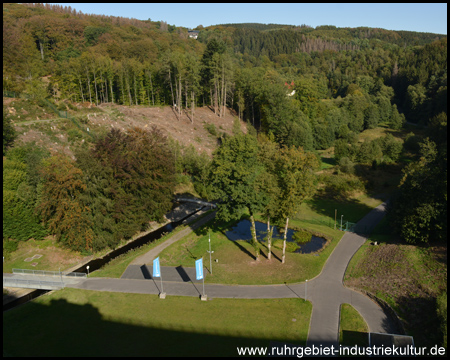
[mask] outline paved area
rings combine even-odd
[[[342,303],[350,303],[363,316],[369,327],[369,332],[395,333],[396,330],[389,317],[378,305],[366,296],[358,292],[345,288],[342,283],[348,263],[354,254],[365,241],[366,237],[354,233],[346,232],[326,263],[320,275],[308,283],[308,298],[313,304],[313,311],[310,324],[310,330],[307,344],[338,345],[339,317],[339,308]],[[358,224],[363,225],[373,225],[379,222],[385,214],[386,203],[383,203],[364,217]]]
[[[209,298],[290,298],[297,297],[306,299],[312,302],[313,307],[307,344],[327,346],[333,345],[338,346],[338,339],[340,304],[349,303],[362,315],[368,325],[370,332],[391,333],[398,332],[390,318],[379,305],[363,294],[344,287],[342,282],[348,263],[353,255],[365,241],[366,237],[353,233],[346,233],[334,250],[327,261],[320,275],[305,283],[286,285],[272,285],[258,286],[205,284],[205,292]],[[90,278],[69,287],[96,290],[152,294],[159,294],[161,290],[161,278],[152,278],[152,262],[162,249],[172,244],[188,234],[193,228],[188,228],[170,238],[164,243],[134,261],[126,270],[120,279]],[[167,295],[200,296],[203,292],[203,281],[195,281],[195,269],[180,267],[162,267],[161,272],[163,276],[163,290]],[[385,213],[386,203],[383,203],[364,217],[358,224],[373,226],[381,220]],[[211,214],[193,227],[200,226],[215,215]]]
[[[185,229],[175,234],[164,242],[154,248],[145,254],[133,260],[130,265],[135,265],[152,264],[153,261],[158,255],[161,252],[166,248],[187,235],[194,230],[199,227],[203,225],[210,220],[215,217],[215,212],[212,212],[192,225]],[[195,220],[200,216],[204,214],[208,210],[201,210],[194,215],[189,217],[186,221],[187,224]]]

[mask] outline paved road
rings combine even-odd
[[[155,258],[166,248],[187,235],[194,230],[203,225],[214,217],[216,212],[212,212],[203,218],[192,225],[175,234],[164,242],[154,248],[145,254],[139,257],[132,261],[130,265],[137,265],[148,264],[152,263]],[[201,210],[194,215],[189,217],[188,221],[191,222],[193,221],[206,212],[206,210]],[[124,273],[122,277],[128,278]]]
[[[339,317],[339,308],[342,303],[350,303],[364,317],[370,332],[395,333],[396,330],[389,317],[378,305],[366,296],[358,292],[343,287],[343,279],[348,264],[353,255],[366,240],[366,237],[353,233],[347,232],[342,238],[327,261],[320,275],[314,279],[308,282],[308,293],[307,298],[313,303],[313,310],[308,338],[308,344],[338,345]],[[380,221],[385,213],[386,202],[369,212],[358,224],[362,226],[372,226]]]
[[[366,296],[358,292],[345,288],[342,281],[349,261],[353,255],[365,241],[366,237],[353,233],[346,233],[334,250],[327,261],[320,275],[305,283],[286,285],[269,285],[261,286],[205,284],[205,292],[209,298],[290,298],[297,297],[306,299],[312,302],[313,306],[307,345],[322,344],[323,346],[338,345],[338,337],[340,304],[349,303],[362,315],[368,325],[370,332],[393,333],[397,332],[390,318],[379,305]],[[160,278],[153,279],[151,263],[161,250],[187,235],[193,229],[189,228],[175,235],[145,255],[135,260],[126,270],[120,279],[90,278],[69,287],[96,290],[152,294],[159,294],[161,290],[161,282]],[[195,269],[181,267],[162,267],[161,272],[163,276],[163,290],[167,295],[198,296],[203,293],[203,282],[195,280]],[[385,202],[366,215],[358,224],[373,226],[381,220],[385,213]],[[211,214],[195,226],[199,226],[215,215]]]

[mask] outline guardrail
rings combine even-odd
[[[188,202],[197,203],[204,206],[209,206],[213,208],[216,208],[217,206],[216,204],[200,200],[188,198],[177,197],[176,196],[175,201],[180,202]]]
[[[43,270],[21,269],[16,269],[12,269],[13,274],[25,275],[29,275],[50,276],[55,276],[62,277],[60,276],[73,277],[79,277],[86,278],[87,274],[86,273],[74,272],[70,272],[48,271]]]
[[[64,288],[64,282],[42,281],[37,280],[19,279],[13,278],[3,277],[3,286],[10,287],[32,288],[35,289],[60,289]]]

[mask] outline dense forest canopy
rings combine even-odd
[[[171,105],[179,117],[185,109],[194,123],[196,106],[209,106],[218,117],[223,117],[227,108],[233,110],[238,117],[269,137],[282,149],[292,148],[313,151],[335,147],[336,160],[342,162],[342,168],[350,169],[356,163],[376,164],[378,160],[397,161],[401,148],[390,138],[364,145],[356,144],[355,138],[361,131],[382,126],[400,130],[406,121],[418,124],[446,127],[447,99],[447,39],[445,35],[364,27],[340,28],[330,25],[323,26],[262,24],[228,24],[199,28],[198,40],[189,38],[188,29],[168,24],[164,21],[139,20],[112,16],[83,14],[70,6],[8,3],[3,5],[3,90],[27,94],[33,98],[81,102],[149,106]],[[79,151],[76,162],[63,158],[53,158],[35,149],[28,150],[39,155],[32,157],[23,156],[24,149],[13,149],[4,167],[8,170],[4,206],[8,227],[6,238],[42,237],[48,228],[75,249],[94,249],[117,245],[119,237],[128,237],[151,219],[160,219],[166,210],[174,182],[172,164],[195,178],[199,193],[208,195],[206,160],[174,160],[166,139],[161,138],[155,130],[147,132],[136,129],[131,133],[110,132],[105,139],[97,139],[92,149]],[[446,164],[445,140],[429,137],[435,145],[422,146],[421,172],[433,163]],[[54,182],[60,181],[58,168],[65,168],[71,177],[63,179],[71,186],[72,193],[61,192]],[[435,193],[436,202],[419,205],[425,208],[439,203],[433,221],[440,222],[446,218],[446,209]],[[13,142],[11,126],[4,115],[4,153]],[[402,187],[408,191],[419,191],[409,182],[419,173],[411,167]],[[152,168],[142,169],[141,153],[158,159]],[[31,223],[21,229],[14,229],[13,218],[19,216]],[[160,195],[147,193],[146,187],[155,183]],[[76,231],[66,231],[74,220],[78,218]],[[29,200],[13,204],[15,195]],[[446,170],[441,167],[435,177],[441,179]],[[414,222],[419,210],[407,221]],[[69,197],[64,203],[57,196]],[[135,215],[138,208],[145,216]],[[414,237],[404,233],[405,237],[414,241]],[[76,234],[84,234],[83,242]],[[154,201],[144,201],[150,195]],[[429,239],[421,234],[421,241]]]

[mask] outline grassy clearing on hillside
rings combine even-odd
[[[62,247],[61,245],[57,243],[53,237],[50,236],[43,240],[37,240],[31,239],[24,242],[19,242],[17,250],[10,254],[10,255],[3,263],[3,272],[11,273],[13,268],[37,270],[63,271],[79,263],[85,258],[79,252],[75,252]],[[42,255],[42,257],[31,259],[34,255]]]
[[[164,301],[153,295],[102,292],[74,289],[65,289],[50,293],[3,314],[3,355],[12,356],[191,356],[237,356],[236,346],[268,346],[271,340],[288,342],[299,345],[305,345],[312,308],[312,304],[301,299],[215,299],[204,302],[195,297],[183,297],[169,296]]]

